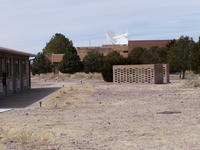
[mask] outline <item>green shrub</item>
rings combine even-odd
[[[138,48],[134,48],[128,55],[128,63],[131,64],[142,64],[143,63],[142,56],[146,49],[141,47],[136,47]]]
[[[113,65],[121,65],[126,64],[126,59],[121,56],[118,52],[115,51],[108,54],[108,55],[104,57],[104,61],[103,59],[104,64],[101,70],[102,75],[104,80],[108,82],[112,82],[113,80]]]
[[[152,46],[154,47],[150,47],[150,48],[145,50],[142,55],[141,58],[141,59],[144,65],[145,64],[153,64],[166,63],[167,61],[167,48],[165,47],[160,47]]]
[[[103,65],[103,55],[96,51],[88,53],[88,55],[84,57],[83,61],[84,71],[85,72],[87,73],[92,72],[92,73],[96,72],[100,72]]]

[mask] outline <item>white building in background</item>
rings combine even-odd
[[[128,42],[128,33],[120,34],[116,34],[112,32],[107,32],[106,35],[107,42],[114,45],[125,45],[126,44],[127,46]]]

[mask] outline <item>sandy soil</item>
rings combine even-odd
[[[163,85],[133,84],[120,84],[106,83],[102,81],[84,81],[83,83],[77,82],[75,84],[67,86],[52,94],[42,100],[42,107],[40,107],[38,102],[25,109],[21,109],[0,113],[0,149],[11,150],[46,150],[75,150],[79,149],[86,150],[200,150],[200,89],[196,88],[182,88],[179,80],[170,84]]]

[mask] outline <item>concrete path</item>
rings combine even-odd
[[[11,110],[12,109],[0,109],[0,113],[3,112]]]
[[[28,106],[41,100],[52,93],[61,88],[64,86],[75,85],[80,84],[80,82],[79,81],[75,82],[49,82],[37,81],[33,81],[32,84],[32,89],[26,91],[20,92],[22,93],[15,94],[8,96],[0,96],[0,112],[2,112],[6,110],[6,109],[23,108]]]
[[[19,108],[23,108],[28,106],[38,101],[59,89],[59,87],[49,87],[45,88],[35,88],[16,94],[12,94],[14,95],[0,97],[0,109],[4,109]]]

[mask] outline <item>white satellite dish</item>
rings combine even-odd
[[[121,34],[119,35],[114,34],[116,33],[111,32],[107,32],[106,35],[107,41],[112,44],[117,45],[117,44],[121,45],[128,44],[128,33]]]

